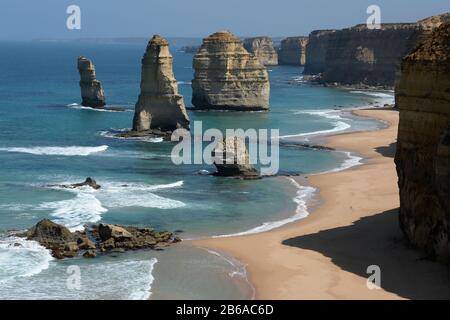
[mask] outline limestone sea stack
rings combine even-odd
[[[80,84],[82,100],[81,105],[94,108],[101,108],[106,105],[105,99],[105,95],[100,81],[96,79],[95,67],[91,61],[83,56],[78,57],[78,68],[80,75]]]
[[[305,65],[306,59],[306,46],[308,42],[308,37],[299,36],[301,37],[289,37],[281,41],[281,45],[278,56],[280,65],[294,65],[301,66]]]
[[[179,128],[189,128],[189,118],[186,112],[183,96],[178,93],[178,88],[176,79],[175,79],[172,66],[173,60],[167,40],[156,34],[149,42],[142,60],[141,83],[141,92],[135,107],[135,113],[133,123],[133,131],[138,133],[164,133],[171,132]]]
[[[204,39],[202,45],[193,60],[193,67],[195,71],[192,83],[192,103],[196,110],[206,109],[215,110],[231,110],[244,111],[265,110],[269,110],[269,95],[270,87],[268,75],[266,68],[262,65],[256,57],[245,49],[240,39],[228,31],[214,33]]]
[[[278,54],[274,48],[272,39],[269,37],[253,37],[251,38],[246,38],[244,41],[244,48],[249,52],[255,55],[256,58],[264,65],[278,65]]]
[[[256,179],[260,178],[260,174],[251,163],[249,154],[246,147],[245,140],[236,136],[227,137],[223,139],[223,141],[219,142],[213,151],[212,154],[217,171],[215,174],[216,176],[233,177],[238,177],[246,179]]]
[[[402,60],[401,75],[396,91],[397,105],[400,111],[400,118],[398,134],[397,150],[395,158],[399,180],[400,198],[400,213],[399,217],[401,228],[410,242],[427,253],[430,257],[450,263],[450,22],[446,22],[438,28],[416,49]]]

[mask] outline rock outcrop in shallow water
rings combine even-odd
[[[105,95],[100,81],[96,79],[95,68],[92,62],[84,56],[80,56],[78,59],[78,68],[80,75],[80,84],[82,100],[81,105],[94,108],[101,108],[106,105],[105,99]]]
[[[306,46],[308,42],[308,37],[289,37],[281,41],[281,46],[278,54],[279,64],[282,65],[296,65],[301,66],[305,65],[306,59],[307,59],[306,54]]]
[[[130,135],[135,136],[141,134],[158,134],[169,133],[179,128],[189,128],[189,118],[186,111],[182,95],[178,94],[178,88],[176,80],[174,76],[172,66],[173,60],[167,40],[156,34],[149,42],[142,60],[141,91],[138,101],[135,107],[135,113],[133,121],[133,131]]]
[[[201,47],[196,45],[191,45],[189,46],[185,46],[181,48],[181,51],[185,53],[191,54],[195,54],[198,50]]]
[[[424,251],[430,256],[446,262],[450,262],[450,21],[437,29],[415,50],[402,61],[401,76],[396,92],[397,104],[400,111],[400,118],[398,134],[397,150],[395,158],[399,180],[400,198],[400,225],[407,238],[416,246]]]
[[[246,179],[257,179],[261,177],[259,173],[251,163],[244,139],[233,136],[224,138],[222,142],[219,142],[215,149],[213,150],[212,155],[214,160],[214,164],[217,169],[216,176],[233,177],[238,177]]]
[[[43,219],[25,233],[17,235],[37,242],[51,251],[53,256],[58,259],[69,258],[75,257],[81,254],[86,257],[95,257],[98,253],[105,252],[117,252],[129,250],[146,249],[160,249],[174,243],[181,241],[180,239],[169,232],[158,232],[148,228],[142,228],[104,224],[94,225],[83,231],[70,232],[70,230],[63,226],[55,223],[47,219]]]
[[[53,187],[57,186],[63,188],[73,189],[82,187],[87,186],[97,190],[101,188],[101,186],[97,184],[95,180],[90,177],[87,177],[84,182],[71,184],[55,185],[50,185],[48,186]]]
[[[274,48],[272,39],[269,37],[253,37],[251,38],[246,38],[244,41],[244,46],[247,51],[255,55],[256,58],[264,65],[278,65],[278,54]]]
[[[330,35],[337,31],[335,30],[316,30],[311,32],[308,38],[308,42],[306,46],[306,56],[307,58],[305,63],[304,74],[309,75],[314,75],[321,74],[325,71],[326,56],[328,45]]]
[[[193,60],[193,67],[195,71],[192,87],[193,91],[192,102],[196,110],[208,109],[215,110],[236,110],[241,111],[268,110],[269,106],[269,93],[270,87],[268,74],[265,68],[254,55],[249,53],[244,47],[240,39],[229,32],[217,32],[203,39],[203,43]]]

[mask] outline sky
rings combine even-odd
[[[413,22],[429,16],[450,11],[450,0],[285,0],[126,0],[0,0],[0,40],[55,39],[131,37],[147,37],[157,33],[167,37],[203,37],[220,30],[228,30],[239,36],[287,36],[308,35],[313,29],[342,28],[366,22],[368,15],[366,11],[368,6],[374,4],[381,8],[381,22]],[[81,12],[81,29],[69,30],[66,26],[66,21],[69,16],[66,12],[68,5],[79,5]]]

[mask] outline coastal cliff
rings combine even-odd
[[[306,59],[306,46],[308,42],[308,37],[289,37],[282,40],[280,49],[278,54],[279,64],[282,65],[297,65],[301,66],[305,65]]]
[[[306,47],[306,57],[307,57],[304,70],[304,74],[308,75],[312,75],[321,74],[325,70],[326,54],[330,35],[337,31],[335,30],[316,30],[310,33]]]
[[[403,59],[401,70],[401,75],[396,94],[397,104],[400,111],[397,151],[395,158],[399,180],[400,196],[400,224],[402,229],[409,241],[432,257],[446,262],[450,262],[450,102],[450,22],[446,22],[438,28],[414,51]]]
[[[357,86],[371,86],[393,88],[398,80],[401,59],[415,48],[423,39],[427,37],[434,28],[445,22],[450,20],[450,13],[430,17],[415,23],[392,23],[382,24],[380,29],[368,29],[365,24],[339,30],[321,30],[313,31],[309,37],[309,42],[306,49],[306,58],[305,75],[321,75],[320,81],[325,84],[333,84]]]
[[[337,83],[347,85],[363,85],[393,87],[395,83],[396,74],[402,57],[412,50],[417,43],[420,29],[417,24],[413,23],[399,24],[382,24],[381,29],[368,29],[366,25],[358,25],[354,27],[339,30],[329,35],[322,81],[326,83]]]
[[[278,54],[274,48],[272,39],[268,37],[254,37],[252,38],[246,38],[244,41],[244,46],[247,51],[255,55],[258,60],[264,65],[278,65]]]
[[[172,67],[173,59],[169,50],[168,41],[158,35],[155,35],[149,42],[142,60],[141,87],[141,92],[135,107],[135,113],[133,121],[133,131],[138,132],[144,132],[148,131],[157,132],[170,132],[179,128],[189,128],[189,119],[185,107],[182,95],[178,94],[178,88],[176,80],[174,76]]]
[[[224,31],[215,33],[203,39],[203,43],[193,60],[193,67],[195,71],[192,83],[192,103],[197,110],[205,109],[250,111],[255,110],[268,110],[269,106],[269,93],[270,87],[268,75],[266,68],[262,65],[254,55],[249,53],[244,47],[240,39],[229,32]]]
[[[78,69],[80,76],[80,84],[82,100],[81,105],[94,108],[101,108],[106,105],[105,99],[105,95],[100,81],[96,79],[95,67],[91,61],[84,56],[80,56],[77,63]]]

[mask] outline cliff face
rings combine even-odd
[[[323,30],[315,31],[310,35],[310,43],[307,47],[307,62],[305,68],[305,74],[317,74],[322,73],[322,82],[327,83],[335,83],[347,85],[361,85],[393,87],[398,79],[398,74],[402,58],[412,50],[436,27],[445,22],[450,20],[450,13],[440,15],[427,18],[415,23],[402,23],[382,24],[380,29],[369,30],[365,24],[336,31]]]
[[[254,54],[259,61],[264,65],[278,65],[278,55],[274,48],[273,43],[271,38],[267,37],[255,37],[253,38],[246,38],[244,41],[244,46],[247,51]]]
[[[327,83],[336,82],[342,84],[362,84],[374,86],[394,86],[397,71],[402,57],[412,50],[416,44],[419,33],[419,26],[413,24],[383,24],[381,29],[370,30],[364,25],[360,25],[350,28],[339,30],[329,36],[325,67],[322,80]]]
[[[308,42],[308,37],[289,37],[282,40],[281,45],[278,56],[280,65],[301,65],[299,66],[305,65],[306,59],[306,46]]]
[[[95,108],[100,108],[105,106],[105,97],[101,82],[96,79],[95,67],[91,61],[83,56],[78,57],[78,70],[80,74],[80,84],[82,100],[82,105]]]
[[[443,261],[450,261],[450,76],[450,21],[437,29],[414,51],[403,60],[401,68],[401,75],[396,94],[397,104],[400,111],[400,119],[398,135],[397,152],[395,158],[399,178],[400,198],[400,225],[407,238],[415,245],[431,256]]]
[[[178,90],[177,83],[172,70],[172,56],[169,50],[168,42],[156,34],[149,42],[142,60],[141,88],[141,92],[135,107],[135,113],[133,123],[133,131],[159,130],[165,132],[174,130],[178,128],[189,128],[189,119],[186,112],[182,95],[178,94]]]
[[[269,94],[270,86],[267,72],[265,68],[254,55],[247,52],[239,38],[228,32],[217,32],[203,39],[203,43],[193,60],[193,67],[195,71],[192,86],[193,91],[192,102],[196,109],[239,110],[245,111],[250,110],[267,110],[269,107]]]
[[[312,32],[309,36],[308,44],[306,46],[306,57],[307,57],[304,70],[304,74],[311,75],[319,74],[323,73],[325,69],[326,55],[330,35],[336,31],[334,30],[317,30]]]

